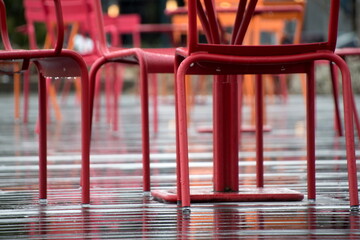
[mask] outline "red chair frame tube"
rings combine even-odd
[[[353,118],[352,120],[353,109],[351,80],[350,73],[343,59],[331,52],[320,52],[318,53],[309,53],[300,55],[268,57],[269,56],[252,58],[237,56],[226,56],[202,53],[190,56],[186,58],[182,61],[177,69],[176,78],[176,99],[178,126],[177,131],[180,137],[178,145],[179,149],[180,179],[178,183],[181,187],[181,205],[186,208],[190,206],[190,197],[188,159],[187,125],[186,118],[185,91],[184,79],[187,71],[194,62],[199,62],[203,61],[210,62],[230,62],[234,64],[253,64],[257,65],[283,63],[283,62],[292,63],[312,62],[318,60],[327,60],[333,62],[338,65],[342,73],[345,123],[347,159],[349,182],[350,205],[356,208],[359,204],[357,189],[358,189],[354,139]],[[315,159],[314,149],[315,140],[310,140],[308,148],[309,182],[308,194],[310,199],[315,199],[315,186],[314,169]],[[307,132],[310,138],[315,133],[313,107],[308,107],[308,112],[311,116],[307,117],[310,123]],[[308,99],[312,101],[314,93],[310,91]],[[257,142],[263,141],[258,139]]]

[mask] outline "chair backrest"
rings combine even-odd
[[[128,33],[132,31],[139,33],[140,18],[138,15],[132,14],[121,15],[117,18],[109,18],[105,16],[106,22],[104,20],[104,14],[103,14],[100,0],[61,0],[64,20],[65,23],[78,23],[81,32],[89,36],[94,42],[93,54],[100,54],[107,51],[107,43],[106,41],[104,24],[113,25],[116,27],[115,31],[120,34],[125,32]],[[25,14],[28,26],[31,47],[36,47],[36,42],[34,32],[34,22],[42,22],[46,24],[48,32],[53,35],[51,26],[54,21],[54,13],[55,9],[52,0],[24,0]],[[136,45],[140,45],[140,38],[136,38],[134,41]]]
[[[117,47],[122,45],[120,40],[119,35],[127,34],[131,34],[133,38],[133,43],[134,47],[140,47],[141,45],[140,34],[140,30],[141,18],[139,14],[125,14],[114,17],[104,14],[106,15],[103,15],[104,22],[104,26],[106,33],[113,33],[111,37],[112,37],[111,42],[112,46],[113,46]]]
[[[31,0],[33,1],[28,0],[27,4],[32,6],[34,11],[33,18],[42,19],[48,17],[44,14],[42,14],[38,11],[44,12],[48,12],[50,3],[50,1],[53,9],[52,16],[53,21],[56,22],[56,27],[57,37],[54,37],[55,46],[54,49],[55,54],[59,54],[62,49],[64,38],[64,29],[63,14],[61,6],[61,0],[43,0],[39,1]],[[6,9],[3,0],[0,0],[1,16],[1,37],[7,51],[12,49],[10,42],[8,38],[8,34],[6,24]]]
[[[47,36],[51,38],[52,43],[55,35],[54,30],[54,26],[57,21],[55,17],[56,9],[53,0],[23,0],[23,4],[24,8],[27,30],[28,35],[29,33],[29,39],[30,47],[34,49],[38,48],[36,42],[35,27],[35,23],[42,23],[46,25]],[[90,7],[85,0],[61,0],[61,7],[63,14],[63,19],[65,23],[81,22],[84,28],[90,29],[90,25],[91,21],[89,13],[91,11]]]
[[[231,42],[227,44],[223,42],[221,35],[223,31],[220,26],[218,20],[219,9],[214,7],[213,0],[188,0],[188,19],[189,23],[188,42],[189,52],[206,51],[204,52],[235,55],[253,56],[268,55],[275,55],[296,54],[317,51],[334,51],[336,45],[339,10],[339,0],[331,0],[329,14],[328,33],[328,37],[327,41],[314,43],[295,44],[273,45],[269,46],[265,45],[253,46],[249,46],[241,45],[250,22],[254,14],[260,14],[269,11],[283,11],[286,9],[277,8],[277,6],[265,6],[257,8],[258,0],[238,0],[238,4],[234,21]],[[198,26],[197,18],[199,18],[207,39],[207,43],[199,43]]]

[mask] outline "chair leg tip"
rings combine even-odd
[[[149,191],[144,191],[143,194],[143,196],[147,196],[147,197],[151,196],[151,192]]]
[[[317,200],[310,198],[312,199],[308,199],[308,201],[310,204],[314,204],[316,201]]]
[[[39,204],[44,205],[46,205],[48,202],[48,200],[46,199],[39,199]]]
[[[191,211],[190,207],[188,206],[186,207],[182,207],[182,213],[185,215],[190,215]]]
[[[359,212],[360,211],[359,206],[360,205],[352,205],[354,206],[350,206],[350,212]]]
[[[88,203],[83,203],[81,204],[82,208],[90,208],[91,205]]]

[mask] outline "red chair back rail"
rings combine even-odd
[[[203,51],[211,53],[232,54],[236,54],[249,56],[258,55],[281,55],[301,53],[312,52],[316,50],[323,51],[334,51],[336,45],[337,33],[337,26],[338,12],[333,10],[339,8],[339,1],[331,1],[328,31],[328,37],[327,41],[322,42],[298,44],[278,45],[277,47],[264,45],[260,46],[242,46],[241,44],[252,16],[255,15],[272,11],[289,11],[288,9],[281,6],[262,6],[255,9],[258,0],[248,0],[239,1],[237,16],[234,22],[235,27],[232,34],[232,41],[230,45],[223,42],[214,42],[212,37],[222,31],[219,26],[216,15],[214,13],[214,8],[209,3],[212,1],[204,1],[204,4],[199,0],[194,1],[189,1],[188,14],[189,12],[189,23],[188,46],[190,53],[196,51]],[[207,31],[208,43],[199,43],[198,31],[199,27],[196,20],[198,16],[206,34]],[[294,6],[293,11],[300,11],[299,6]],[[203,10],[203,5],[207,11]],[[235,47],[232,45],[238,45]],[[206,11],[206,16],[204,15]]]

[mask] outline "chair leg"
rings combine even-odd
[[[47,107],[46,78],[39,72],[39,80],[38,84],[39,92],[39,200],[47,199]]]
[[[306,105],[307,119],[306,123],[307,129],[307,174],[308,196],[308,200],[316,200],[316,188],[315,165],[315,67],[313,62],[309,67],[307,74],[307,83],[306,88],[307,98]]]
[[[339,96],[338,89],[338,72],[334,63],[330,62],[330,69],[332,84],[333,98],[334,102],[335,118],[335,128],[337,132],[338,136],[342,136],[343,134],[342,126],[341,122],[339,105],[338,100],[338,94]]]
[[[348,177],[349,187],[350,205],[353,210],[359,210],[358,182],[357,177],[357,169],[355,151],[354,135],[353,118],[354,111],[352,87],[351,84],[351,75],[346,63],[343,59],[339,58],[336,63],[338,66],[342,74],[343,88],[344,117],[346,142],[347,161]]]
[[[139,66],[140,68],[140,86],[141,108],[141,112],[142,134],[142,143],[143,165],[143,192],[150,192],[150,151],[149,140],[150,142],[149,133],[149,102],[148,95],[149,97],[148,88],[148,75],[145,63],[140,62]]]
[[[95,85],[95,93],[94,98],[96,111],[95,116],[95,120],[96,122],[100,122],[101,108],[101,79],[100,75],[98,75],[96,76]]]
[[[23,105],[23,122],[26,123],[28,122],[28,118],[29,100],[29,94],[30,74],[30,70],[28,70],[24,72],[24,76],[23,91],[24,104]]]
[[[154,133],[157,133],[158,131],[158,93],[157,89],[158,83],[158,78],[157,74],[152,74],[151,77],[152,88],[153,106],[153,129]]]
[[[112,110],[111,96],[113,93],[113,87],[112,89],[113,84],[112,84],[114,80],[113,77],[109,77],[111,76],[111,67],[108,63],[105,67],[105,73],[106,71],[105,78],[105,89],[106,95],[105,93],[106,107],[106,122],[110,124],[111,124],[111,120],[112,116],[111,112]]]
[[[187,121],[186,102],[185,81],[185,77],[184,68],[179,67],[176,78],[176,94],[177,98],[176,102],[177,108],[177,131],[178,141],[177,145],[179,149],[180,177],[181,183],[180,181],[181,199],[181,206],[184,208],[190,207],[190,190],[189,167],[188,150]]]
[[[20,76],[22,76],[18,73],[15,73],[14,76],[14,116],[15,120],[21,119],[20,118],[20,81]],[[14,71],[16,72],[20,71],[20,66],[17,64],[15,64],[14,67]]]
[[[174,90],[175,102],[175,111],[176,131],[176,162],[177,190],[177,202],[180,206],[182,197],[181,192],[181,173],[180,166],[181,168],[180,155],[180,149],[179,145],[180,139],[179,125],[178,96],[177,86],[176,82],[177,70],[179,66],[181,59],[180,61],[179,57],[175,57],[175,70],[174,74],[175,78]]]
[[[77,60],[81,70],[81,120],[82,124],[81,128],[82,144],[82,151],[81,174],[82,200],[82,204],[90,204],[90,155],[91,135],[92,113],[91,109],[93,106],[91,101],[90,96],[94,97],[94,88],[91,89],[87,67],[80,57]]]
[[[257,187],[264,187],[264,179],[263,174],[264,176],[263,161],[263,94],[263,80],[261,75],[256,75],[255,82],[256,80],[255,87],[255,96],[256,122],[256,169],[257,183]]]
[[[112,121],[113,131],[117,131],[118,129],[118,107],[119,93],[119,89],[120,81],[122,81],[122,79],[119,79],[117,75],[116,66],[116,64],[112,64],[110,67],[112,68],[113,84],[113,108]]]
[[[239,146],[241,146],[242,127],[243,111],[243,76],[244,75],[239,75],[237,76],[238,84],[238,120],[238,136]]]

